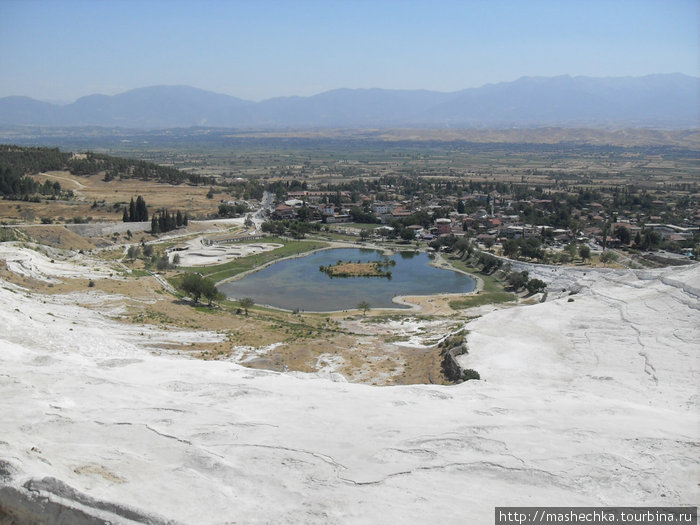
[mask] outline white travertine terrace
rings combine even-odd
[[[59,514],[120,523],[492,523],[495,505],[695,505],[699,500],[698,342],[700,338],[700,266],[647,271],[578,271],[534,269],[559,287],[580,290],[574,295],[551,293],[548,302],[493,311],[467,324],[469,354],[460,357],[462,366],[479,370],[482,379],[450,387],[436,386],[374,387],[300,375],[251,370],[227,361],[199,361],[153,350],[153,338],[185,341],[217,337],[213,333],[171,332],[118,323],[97,312],[0,282],[0,506],[53,519]],[[25,254],[21,268],[44,268]],[[1,256],[10,262],[9,244]]]

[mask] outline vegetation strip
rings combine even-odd
[[[243,273],[259,269],[264,266],[285,258],[297,256],[326,247],[326,243],[315,242],[311,241],[288,241],[278,238],[272,237],[265,240],[266,242],[277,243],[281,243],[285,246],[273,250],[240,258],[223,264],[205,267],[190,267],[185,270],[189,272],[195,272],[209,278],[215,282],[220,282]]]
[[[355,262],[347,261],[339,261],[334,265],[324,266],[320,266],[319,270],[332,278],[335,277],[383,277],[391,279],[392,275],[391,271],[385,269],[386,267],[395,265],[395,260],[386,260],[384,261],[377,261],[362,263],[359,261]]]

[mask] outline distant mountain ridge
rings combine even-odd
[[[114,96],[89,95],[67,105],[58,105],[18,96],[0,98],[0,125],[69,126],[94,126],[151,129],[198,126],[250,128],[339,127],[423,127],[446,128],[529,127],[547,126],[696,128],[700,126],[700,78],[677,74],[664,74],[639,77],[600,78],[563,76],[551,77],[524,77],[512,82],[492,84],[451,93],[422,90],[338,89],[307,97],[281,97],[255,102],[186,86],[157,86],[134,89]]]

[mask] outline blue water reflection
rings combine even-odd
[[[471,278],[463,274],[430,266],[430,258],[426,253],[402,252],[391,257],[397,264],[388,268],[392,273],[392,279],[373,277],[331,278],[319,270],[319,266],[333,265],[339,260],[367,262],[384,258],[380,252],[363,249],[346,248],[321,251],[304,257],[279,262],[239,280],[221,284],[218,289],[231,299],[250,297],[257,303],[290,310],[327,311],[353,309],[362,301],[367,301],[372,308],[403,307],[391,301],[393,297],[403,295],[428,295],[440,293],[463,293],[473,291],[475,283]]]

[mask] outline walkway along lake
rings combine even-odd
[[[368,302],[372,308],[408,308],[392,301],[395,296],[412,295],[430,295],[442,293],[466,293],[474,290],[475,281],[465,274],[430,266],[430,258],[426,253],[412,252],[399,252],[391,257],[397,264],[388,268],[392,273],[392,278],[378,277],[352,277],[332,278],[319,270],[320,266],[334,265],[338,260],[368,262],[385,258],[379,251],[353,248],[340,248],[320,251],[304,257],[281,261],[241,279],[221,284],[218,289],[230,299],[252,298],[256,303],[289,310],[326,311],[353,309],[362,301]]]

